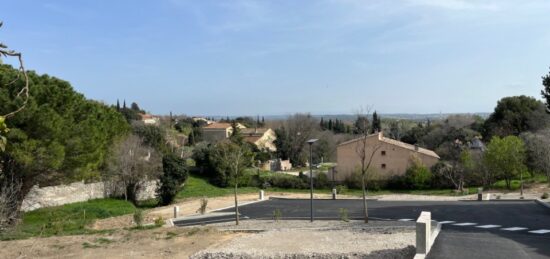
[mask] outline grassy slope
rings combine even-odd
[[[22,221],[12,233],[0,235],[1,239],[23,238],[35,236],[67,235],[91,233],[95,231],[86,228],[85,226],[92,223],[97,219],[100,219],[133,213],[136,210],[132,203],[122,200],[106,199],[93,200],[40,209],[26,213],[22,216]]]
[[[233,194],[234,190],[232,187],[221,188],[213,185],[209,183],[207,179],[198,177],[196,176],[190,175],[186,182],[184,187],[182,191],[177,194],[176,198],[180,199],[198,197],[210,197],[223,196]],[[253,193],[258,191],[259,189],[255,187],[244,187],[238,189],[238,193]]]

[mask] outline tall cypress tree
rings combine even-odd
[[[549,74],[542,77],[543,90],[541,90],[541,94],[545,100],[546,102],[546,109],[547,113],[550,113],[550,71]]]

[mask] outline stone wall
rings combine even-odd
[[[65,204],[85,201],[95,199],[110,197],[115,193],[114,188],[108,184],[102,182],[92,183],[77,182],[66,185],[43,187],[34,186],[29,192],[23,201],[21,211],[30,211],[46,207],[58,206]],[[148,181],[142,191],[138,193],[138,200],[144,200],[154,198],[157,185],[157,181]]]

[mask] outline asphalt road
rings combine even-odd
[[[431,251],[428,258],[550,258],[550,209],[541,206],[532,201],[372,201],[368,201],[368,207],[369,217],[373,220],[415,220],[419,215],[421,211],[431,211],[432,219],[442,222],[446,222]],[[282,199],[274,199],[238,207],[243,219],[272,219],[273,212],[277,209],[281,211],[282,219],[301,219],[308,220],[310,213],[310,200]],[[340,208],[346,208],[350,219],[362,219],[362,200],[347,200],[314,200],[314,216],[316,220],[339,220]],[[226,215],[216,218],[202,219],[174,222],[178,226],[229,221],[233,220],[232,216]],[[234,209],[227,209],[222,212],[230,212]]]

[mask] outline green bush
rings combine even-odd
[[[141,227],[143,224],[144,217],[143,212],[141,209],[136,209],[133,215],[134,223],[138,226],[136,227]]]
[[[541,199],[548,199],[549,198],[549,194],[546,192],[542,194]]]
[[[289,189],[305,189],[309,188],[309,186],[308,182],[303,180],[302,178],[290,175],[282,174],[271,174],[266,176],[261,180],[264,182],[268,183],[270,187],[275,187]]]
[[[328,178],[327,174],[321,172],[320,171],[314,179],[314,182],[315,188],[326,188],[331,187],[331,182]]]
[[[410,189],[428,189],[430,186],[432,177],[432,173],[425,166],[418,164],[414,164],[406,171],[405,176],[405,181],[407,185]]]
[[[343,194],[347,192],[348,190],[347,186],[343,185],[338,185],[335,187],[336,189],[337,194]]]
[[[157,195],[159,199],[159,203],[162,205],[167,205],[171,203],[181,188],[181,185],[187,180],[188,176],[187,169],[185,165],[185,161],[179,157],[173,154],[168,154],[163,157],[162,161],[163,169],[163,173],[160,178],[160,184],[157,190]]]

